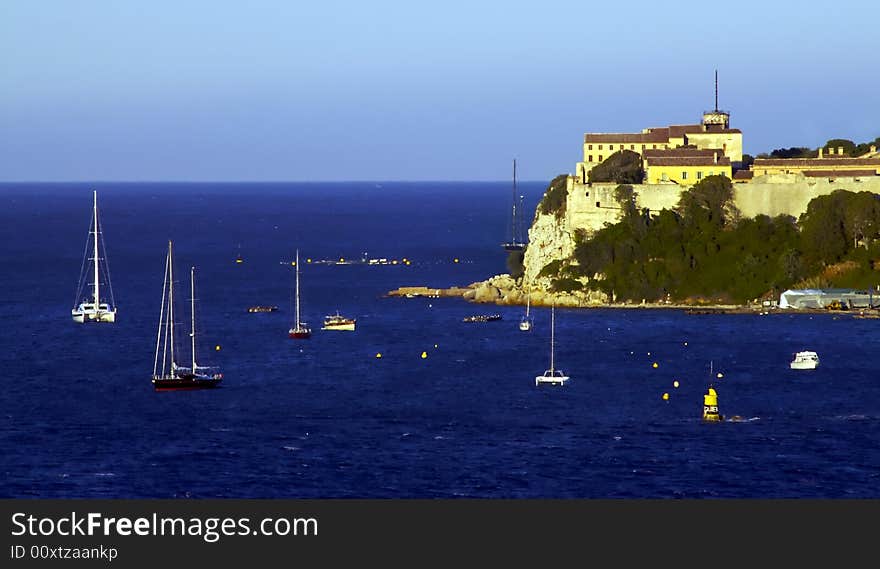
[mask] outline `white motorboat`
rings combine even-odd
[[[806,369],[816,369],[819,365],[819,358],[816,352],[812,351],[800,351],[795,354],[793,359],[790,363],[790,368],[799,370]]]

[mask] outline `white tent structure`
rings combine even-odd
[[[835,300],[849,308],[873,308],[875,300],[880,301],[880,297],[876,299],[871,290],[840,289],[789,289],[781,294],[778,305],[779,309],[824,309]]]

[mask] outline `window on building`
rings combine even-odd
[[[586,197],[589,197],[589,191],[586,191]]]
[[[683,180],[687,179],[687,171],[683,171],[682,174],[681,179]]]
[[[589,155],[588,157],[588,161],[591,162],[593,162],[593,155]]]
[[[601,162],[603,161],[603,157],[602,155],[598,155],[598,161]]]
[[[598,149],[601,150],[603,149],[603,145],[599,144],[601,145],[598,145]]]
[[[696,176],[697,180],[702,179],[703,175],[704,174],[700,171],[697,171]]]
[[[653,149],[657,149],[657,145],[655,144],[653,144],[652,147]]]
[[[592,150],[593,149],[593,145],[591,144],[589,145],[588,146],[588,150]]]
[[[642,143],[641,148],[643,151],[646,149],[646,145],[644,144],[643,145]]]
[[[600,207],[600,202],[598,201],[597,200],[596,205],[597,208]]]
[[[632,144],[630,146],[630,150],[634,150],[635,146],[636,145]]]

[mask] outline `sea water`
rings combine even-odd
[[[563,386],[535,386],[534,378],[549,366],[549,310],[532,305],[535,324],[529,333],[517,329],[525,307],[472,304],[458,298],[386,298],[384,293],[403,285],[462,286],[507,271],[502,243],[508,239],[511,198],[509,183],[131,184],[105,182],[93,184],[0,184],[0,230],[4,245],[0,411],[0,496],[18,498],[158,498],[181,497],[304,498],[484,497],[493,498],[880,498],[880,390],[875,353],[880,342],[880,321],[855,319],[847,314],[696,315],[677,310],[557,309],[555,365],[572,378]],[[224,377],[219,389],[184,392],[155,392],[151,384],[168,239],[173,240],[181,343],[189,343],[189,267],[195,267],[198,363],[219,365]],[[70,317],[89,229],[92,190],[96,189],[118,319],[114,325],[77,325]],[[314,332],[308,341],[287,338],[293,317],[294,255],[300,249],[301,310]],[[702,423],[702,396],[712,382],[726,422]],[[323,316],[337,312],[358,319],[356,332],[320,331]],[[805,349],[817,351],[822,363],[816,371],[789,370],[792,354]],[[519,183],[530,218],[547,184]],[[464,316],[499,312],[499,322],[463,323]],[[386,257],[390,264],[318,263]],[[247,313],[252,305],[278,305],[276,313]]]

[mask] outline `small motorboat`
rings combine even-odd
[[[812,351],[800,351],[795,354],[793,359],[790,363],[790,368],[799,370],[806,369],[816,369],[819,365],[819,358],[816,352]]]

